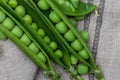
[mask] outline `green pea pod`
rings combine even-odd
[[[54,77],[56,79],[57,78],[58,79],[59,78],[59,74],[56,73],[53,69],[50,61],[47,55],[40,45],[35,41],[37,40],[34,40],[32,36],[30,34],[23,26],[24,25],[22,25],[10,14],[4,9],[1,7],[0,8],[3,12],[7,14],[7,16],[11,18],[24,32],[33,42],[40,50],[44,55],[46,59],[46,63],[44,63],[42,59],[38,58],[39,57],[35,54],[37,53],[35,53],[28,48],[28,46],[27,46],[23,43],[21,42],[19,38],[14,35],[12,34],[14,33],[12,33],[6,29],[4,25],[0,24],[0,31],[4,33],[7,37],[13,41],[22,51],[32,59],[34,63],[44,70],[45,70],[46,74],[49,75],[53,75],[51,76],[54,80]]]
[[[5,2],[1,0],[0,3],[8,12],[9,10],[9,14],[10,12],[19,22],[23,24],[26,29],[28,30],[38,43],[38,44],[42,46],[44,50],[48,53],[49,56],[53,58],[56,62],[64,67],[64,68],[69,69],[70,64],[66,66],[67,65],[62,64],[64,63],[58,58],[60,57],[56,57],[58,56],[54,54],[54,53],[43,40],[38,34],[35,30],[34,32],[30,27],[29,29],[30,25],[26,23],[23,19],[23,18],[18,15],[5,3],[3,3]],[[34,14],[34,18],[37,18],[38,17],[36,13],[35,15],[35,13],[34,11],[32,11],[31,12],[33,16]],[[67,56],[65,55],[69,56],[66,54],[64,54],[65,56],[62,57],[65,59],[61,59],[64,61],[66,60],[67,61],[64,57]],[[42,21],[40,18],[38,21],[37,19],[38,23],[41,23],[42,24],[41,20]],[[31,7],[30,10],[32,9]],[[32,12],[33,12],[34,12],[33,14]],[[39,20],[40,20],[40,21],[39,22]],[[42,43],[41,44],[41,42],[42,42]],[[68,58],[69,60],[69,57]],[[67,62],[67,64],[68,64],[68,63]]]
[[[97,7],[95,5],[83,3],[84,2],[81,2],[79,3],[77,9],[76,7],[74,12],[70,10],[66,10],[66,8],[59,6],[58,6],[64,13],[65,14],[69,16],[83,16],[90,13],[90,12],[94,11]],[[57,4],[56,2],[55,4]]]
[[[39,12],[39,16],[43,18],[43,22],[44,20],[46,22],[46,25],[47,23],[49,28],[50,26],[53,31],[54,29],[53,33],[54,33],[61,39],[59,40],[63,40],[62,41],[67,47],[70,52],[71,53],[75,55],[78,59],[81,59],[79,60],[87,65],[92,66],[90,65],[79,55],[73,50],[69,44],[63,37],[62,35],[61,37],[61,35],[56,29],[54,26],[49,20],[45,15],[44,17],[44,15],[36,6],[36,10],[38,10],[35,12]],[[33,3],[32,2],[32,4],[33,4]],[[34,4],[34,6],[35,6],[35,5]],[[46,27],[47,27],[47,26],[46,26]]]
[[[75,50],[72,49],[70,45],[63,37],[64,36],[61,36],[59,32],[57,32],[56,28],[54,26],[48,18],[45,18],[47,17],[43,14],[41,13],[43,12],[39,11],[38,10],[36,7],[37,13],[38,11],[40,15],[42,15],[44,21],[48,23],[46,24],[50,24],[49,25],[54,31],[58,36],[60,39],[66,46],[71,53],[72,54],[78,58],[81,62],[89,66],[93,71],[96,70],[97,70],[96,65],[94,63],[94,59],[92,53],[90,49],[86,43],[79,34],[79,33],[75,28],[74,26],[64,14],[65,13],[61,13],[64,11],[61,11],[61,10],[54,1],[50,0],[44,0],[48,3],[46,4],[50,4],[49,5],[52,9],[54,11],[58,14],[56,15],[59,15],[60,19],[61,18],[74,34],[78,40],[78,43],[79,41],[86,50],[89,56],[89,60],[85,61],[81,56],[77,54]]]
[[[54,10],[57,13],[57,15],[59,15],[60,18],[61,18],[70,29],[74,35],[75,35],[78,40],[82,45],[85,49],[86,50],[89,56],[88,62],[87,63],[88,63],[87,65],[90,66],[92,70],[95,71],[95,70],[101,71],[97,69],[97,68],[94,62],[94,59],[92,53],[86,42],[82,39],[82,37],[79,35],[79,32],[75,29],[74,25],[69,20],[66,15],[66,16],[62,13],[63,11],[60,10],[59,7],[55,3],[53,0],[45,0],[47,2],[47,4],[49,4],[49,5],[52,8],[52,10]],[[86,64],[86,61],[82,60],[83,58],[81,58],[81,59],[77,57],[78,59],[80,59],[81,62],[83,62],[84,64]],[[102,77],[100,77],[98,79],[102,79]],[[66,47],[68,47],[68,45]],[[100,75],[100,74],[97,74]],[[84,61],[84,62],[83,61]],[[89,64],[89,65],[88,64]]]
[[[78,7],[80,0],[71,0],[72,5],[76,8],[78,8]]]
[[[84,2],[80,2],[78,6],[78,8],[76,8],[75,12],[72,13],[71,11],[71,13],[67,12],[64,13],[71,16],[83,16],[90,13],[90,12],[94,11],[97,7],[95,5],[83,3]]]
[[[39,23],[40,27],[44,28],[46,31],[47,32],[49,33],[46,35],[49,35],[51,39],[52,37],[59,45],[62,51],[64,51],[63,57],[62,60],[63,63],[70,68],[71,64],[70,62],[70,58],[69,54],[64,45],[59,39],[57,35],[56,36],[56,32],[55,34],[53,29],[50,28],[52,27],[47,27],[45,26],[49,26],[45,21],[44,23],[43,19],[42,17],[41,19],[42,15],[36,14],[36,13],[32,8],[31,10],[30,5],[26,5],[28,4],[24,3],[24,0],[23,2],[19,2],[19,3],[24,4],[26,9],[29,14],[31,14],[31,16],[33,16],[33,20],[37,22],[36,23]],[[38,18],[37,19],[38,15],[39,17],[40,15],[41,17]],[[36,17],[33,15],[34,14],[36,15]],[[27,2],[26,0],[25,2]],[[18,0],[18,1],[19,1],[20,0]],[[30,1],[31,0],[29,0],[29,1]],[[38,21],[39,21],[40,22],[38,22]],[[45,25],[45,23],[46,23],[46,24]],[[41,24],[42,24],[42,25],[41,26]],[[53,33],[50,33],[51,32]]]
[[[28,47],[24,44],[14,35],[5,28],[6,27],[0,24],[0,31],[4,33],[7,37],[15,43],[27,56],[29,56],[32,60],[38,67],[44,69],[42,70],[46,70],[45,71],[48,76],[51,75],[53,76],[51,76],[53,80],[57,80],[55,79],[59,80],[59,75],[53,71],[50,61],[48,57],[46,57],[47,59],[47,63],[44,63],[41,59],[40,61],[40,57],[39,59],[36,54],[34,52],[30,51]],[[44,51],[41,52],[46,53]],[[46,55],[45,54],[45,56],[46,56]]]

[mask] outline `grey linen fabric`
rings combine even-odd
[[[96,58],[96,64],[100,64],[103,71],[105,75],[105,80],[120,80],[120,39],[120,7],[119,9],[120,4],[120,0],[85,0],[85,2],[93,3],[98,6],[98,11],[100,15],[101,16],[95,16],[95,13],[90,14],[92,15],[87,16],[85,20],[78,23],[78,28],[80,31],[84,29],[90,33],[90,39],[89,44]],[[39,70],[36,65],[16,46],[9,40],[5,41],[0,41],[0,45],[4,45],[2,46],[3,52],[0,53],[0,80],[50,80],[43,76],[43,72],[40,68]],[[69,74],[66,72],[62,70],[64,69],[57,65],[55,68],[58,71],[62,73],[62,80],[69,80]],[[89,79],[88,75],[84,76],[85,80],[91,80],[93,79]],[[55,65],[54,63],[53,65]]]

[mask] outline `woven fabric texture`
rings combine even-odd
[[[92,50],[96,60],[96,64],[100,64],[103,72],[105,76],[105,80],[120,80],[120,72],[119,74],[120,68],[120,7],[119,9],[120,4],[120,0],[83,0],[86,2],[92,3],[98,6],[98,12],[100,16],[96,16],[94,12],[90,15],[86,16],[86,18],[78,23],[78,28],[81,32],[81,30],[85,30],[89,32],[90,36],[90,39],[89,44]],[[43,76],[43,71],[36,66],[22,51],[9,40],[5,40],[7,41],[0,41],[1,48],[3,49],[3,52],[0,51],[0,80],[50,80]],[[60,66],[59,67],[58,65],[54,68],[58,71],[62,73],[62,80],[69,80],[69,74],[63,70]],[[85,80],[91,80],[93,79],[89,79],[88,75],[84,76]]]

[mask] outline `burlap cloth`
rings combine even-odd
[[[95,16],[95,13],[91,13],[93,14],[87,16],[85,20],[79,22],[78,25],[79,30],[84,30],[82,29],[89,31],[90,35],[90,39],[89,44],[90,46],[93,51],[93,53],[96,57],[96,64],[100,64],[104,73],[105,76],[105,80],[120,80],[120,10],[119,5],[120,7],[120,0],[85,0],[86,2],[93,3],[98,6],[98,11],[100,16]],[[45,78],[44,79],[42,70],[38,70],[37,66],[25,55],[19,49],[19,48],[14,45],[10,40],[6,40],[8,41],[0,41],[0,45],[2,45],[3,52],[0,53],[0,80],[49,80]],[[62,80],[68,80],[69,74],[64,71],[63,70],[61,67],[57,66],[55,70],[59,70],[62,74]],[[88,75],[84,76],[85,80],[89,80]]]

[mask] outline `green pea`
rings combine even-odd
[[[78,74],[76,70],[73,70],[71,73],[71,74],[73,77],[78,75]]]
[[[28,47],[29,49],[35,53],[38,53],[39,52],[39,48],[32,42]]]
[[[43,60],[41,61],[46,62],[46,58],[42,52],[39,52],[37,56],[39,56],[37,57],[41,59],[39,60]]]
[[[32,42],[31,41],[26,34],[22,34],[24,35],[19,39],[26,45],[28,45]]]
[[[71,46],[74,50],[79,51],[82,49],[82,46],[78,39],[77,39],[71,43]]]
[[[19,3],[15,0],[11,0],[7,3],[13,8],[16,8],[18,4]]]
[[[44,1],[46,0],[39,0],[37,5],[38,5],[39,8],[43,10],[48,10],[49,9],[49,5]]]
[[[12,33],[18,37],[19,38],[23,35],[23,31],[17,26],[16,26],[11,30],[11,34]]]
[[[81,31],[80,34],[85,41],[88,41],[89,39],[89,33],[86,31]]]
[[[7,38],[7,37],[4,33],[0,32],[0,40],[6,40]]]
[[[69,18],[70,22],[75,26],[77,25],[77,23],[76,19],[72,18]]]
[[[49,47],[53,50],[57,49],[57,45],[56,42],[52,41],[49,45]]]
[[[49,15],[50,20],[55,23],[57,23],[61,21],[61,19],[57,14],[55,11],[51,11]]]
[[[6,17],[5,13],[4,12],[0,10],[0,22],[1,24],[2,20],[3,22]]]
[[[89,57],[89,56],[86,50],[85,49],[81,49],[83,50],[80,50],[79,54],[85,59],[88,59]]]
[[[68,29],[66,25],[63,21],[60,22],[55,25],[55,26],[59,32],[63,34],[66,33]]]
[[[10,30],[14,27],[15,23],[9,18],[7,17],[3,22],[2,24],[9,30]]]
[[[60,58],[62,58],[63,54],[61,50],[60,51],[59,49],[55,51],[55,54]]]
[[[25,21],[30,24],[32,23],[32,17],[29,15],[25,15],[24,18]]]
[[[38,28],[37,24],[36,23],[32,23],[31,26],[33,29],[34,30],[36,31]]]
[[[88,66],[84,64],[79,64],[77,68],[78,73],[82,75],[85,74],[89,73],[88,72]]]
[[[68,41],[74,41],[76,37],[75,36],[71,31],[70,29],[69,31],[64,34],[64,38]]]
[[[51,40],[50,39],[48,36],[46,36],[42,39],[48,44],[49,44]]]
[[[20,6],[16,7],[15,12],[19,15],[23,17],[24,15],[25,17],[26,11],[25,13],[25,8],[23,6],[19,5]]]
[[[40,29],[36,32],[42,37],[46,36],[45,35],[45,31],[42,29]]]
[[[69,56],[71,57],[71,64],[74,64],[72,65],[77,64],[78,60],[74,55]]]

